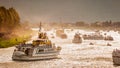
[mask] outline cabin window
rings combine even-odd
[[[38,52],[44,52],[44,50],[38,50]]]
[[[25,49],[25,54],[28,55],[29,55],[29,48]]]

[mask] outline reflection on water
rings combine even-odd
[[[72,68],[89,67],[99,67],[103,68],[101,67],[109,68],[114,67],[112,61],[112,54],[111,54],[113,50],[113,49],[118,48],[119,50],[120,46],[120,41],[119,43],[120,38],[120,34],[117,33],[119,32],[115,32],[113,31],[107,32],[107,34],[113,36],[114,40],[115,41],[110,41],[98,40],[100,41],[94,40],[82,40],[84,41],[80,44],[75,44],[71,43],[73,37],[75,32],[79,31],[77,30],[75,30],[75,31],[67,33],[68,32],[66,32],[68,36],[68,39],[61,39],[57,37],[54,39],[49,38],[58,46],[61,46],[62,48],[62,49],[59,56],[57,56],[61,58],[59,59],[44,60],[36,61],[12,61],[11,57],[12,55],[12,53],[14,49],[14,47],[0,49],[0,68]],[[80,33],[83,34],[88,33],[88,31],[79,30]],[[50,31],[46,33],[48,34],[49,37],[54,31]],[[108,42],[109,43],[113,46],[106,46]],[[94,45],[89,45],[90,42],[94,43]],[[38,36],[33,36],[33,37],[32,39],[38,38],[36,37]],[[104,31],[103,33],[105,33]]]

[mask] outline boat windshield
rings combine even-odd
[[[33,45],[37,45],[44,44],[51,45],[51,41],[50,40],[42,39],[38,39],[40,40],[35,40],[33,41]]]

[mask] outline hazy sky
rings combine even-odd
[[[37,22],[41,21],[44,22],[60,22],[60,20],[63,22],[70,22],[83,21],[87,22],[104,21],[109,20],[116,21],[120,21],[120,0],[0,0],[0,6],[4,6],[8,8],[11,7],[13,7],[18,11],[21,18],[21,21],[25,21],[28,20],[26,21]]]

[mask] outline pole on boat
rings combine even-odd
[[[42,26],[40,21],[39,28],[39,32],[41,32],[41,26]]]

